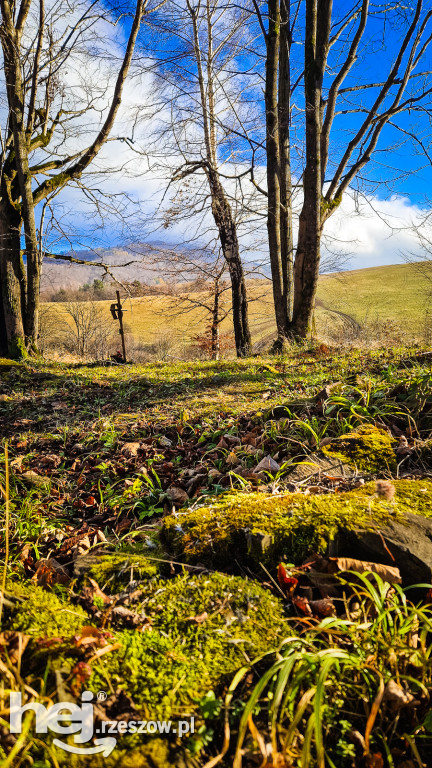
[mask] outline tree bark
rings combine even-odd
[[[266,70],[265,93],[266,131],[267,180],[268,205],[267,210],[267,224],[270,262],[272,278],[273,297],[277,331],[277,336],[279,341],[285,337],[287,320],[283,286],[283,269],[281,255],[281,168],[279,146],[278,90],[279,57],[280,35],[280,13],[279,0],[269,0],[268,7],[268,30],[266,38]]]
[[[219,280],[216,278],[214,285],[214,295],[211,330],[211,360],[219,360],[220,350],[220,340],[219,327],[220,323],[219,312],[219,300],[220,296],[219,289]]]
[[[23,319],[26,311],[26,283],[25,272],[20,250],[20,235],[22,223],[20,215],[9,202],[3,176],[1,187],[0,216],[0,263],[1,297],[0,307],[1,313],[0,323],[1,341],[0,345],[2,354],[14,359],[26,356],[25,332]]]
[[[285,335],[288,335],[293,315],[294,293],[294,254],[292,220],[292,189],[290,143],[290,114],[291,110],[290,97],[291,80],[290,63],[291,36],[290,25],[290,0],[281,0],[280,13],[281,30],[280,35],[278,112],[279,132],[280,178],[280,237],[284,304],[286,315]]]
[[[230,206],[218,177],[217,172],[209,169],[208,174],[212,200],[212,212],[219,234],[223,254],[227,264],[231,282],[233,323],[237,357],[247,357],[251,351],[251,337],[248,320],[248,307],[246,286],[243,267],[241,259],[236,227]]]
[[[27,299],[25,304],[21,304],[21,316],[23,320],[26,347],[32,346],[36,347],[38,332],[38,316],[40,277],[38,246],[32,188],[32,179],[29,166],[29,149],[25,123],[25,96],[22,75],[22,64],[20,56],[20,46],[23,27],[29,8],[29,3],[22,2],[16,24],[14,22],[9,3],[2,1],[1,6],[3,21],[1,38],[11,131],[13,136],[14,162],[21,201],[21,215],[24,226],[25,250],[27,265]],[[19,246],[18,253],[10,254],[13,261],[18,262]],[[6,269],[6,274],[15,272],[15,268],[12,264],[12,270]],[[11,241],[16,241],[15,235],[11,233]],[[16,222],[11,226],[15,227]]]
[[[289,0],[270,0],[268,7],[268,32],[266,36],[266,71],[265,94],[268,212],[267,223],[270,261],[272,277],[273,295],[277,332],[277,339],[274,346],[275,350],[281,348],[285,339],[289,336],[293,312],[294,279],[293,270],[292,195],[290,152],[290,7]]]
[[[323,218],[321,214],[322,204],[321,137],[323,108],[321,98],[324,73],[327,60],[332,8],[332,0],[306,0],[305,67],[304,80],[305,102],[305,139],[306,159],[303,180],[303,203],[300,215],[298,240],[294,276],[295,296],[292,328],[295,336],[305,339],[311,331],[320,264],[320,247],[323,223]]]
[[[225,193],[218,170],[215,104],[213,62],[213,20],[211,3],[207,0],[206,5],[207,29],[207,81],[204,72],[198,23],[198,10],[187,0],[187,6],[192,20],[194,52],[197,65],[203,123],[206,160],[205,170],[209,184],[212,212],[219,235],[222,252],[230,273],[232,296],[232,310],[236,352],[238,357],[249,356],[251,349],[251,338],[248,320],[248,307],[246,286],[240,252],[236,226],[229,201]]]
[[[4,213],[7,203],[3,201],[3,210],[0,214],[0,229],[3,243],[7,243],[7,249],[3,248],[1,260],[3,322],[0,327],[8,337],[3,346],[16,356],[22,356],[37,349],[41,263],[36,225],[35,206],[51,193],[74,178],[79,178],[98,153],[108,138],[120,106],[124,84],[129,70],[146,0],[137,0],[134,17],[122,63],[119,70],[107,116],[93,143],[82,153],[77,161],[42,183],[36,189],[32,190],[32,172],[29,161],[30,152],[35,148],[32,139],[44,19],[44,3],[40,2],[40,22],[35,57],[32,62],[31,81],[28,123],[26,124],[26,91],[23,80],[23,53],[21,43],[32,0],[21,0],[18,13],[8,0],[0,0],[2,22],[0,32],[12,141],[7,159],[3,158],[3,166],[13,165],[15,192],[13,202],[19,209],[19,230],[16,229],[17,217],[10,218]],[[24,230],[26,265],[26,278],[21,255],[20,235],[22,225]],[[18,303],[17,280],[19,284],[20,299]],[[23,296],[23,285],[28,295]],[[69,157],[62,165],[70,163]],[[5,174],[3,167],[2,185]]]

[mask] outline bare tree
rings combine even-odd
[[[333,215],[348,191],[367,192],[378,184],[390,186],[397,173],[392,168],[386,175],[376,163],[381,153],[396,147],[395,134],[400,136],[399,144],[414,146],[428,158],[428,151],[418,130],[407,123],[405,115],[428,115],[431,105],[431,3],[417,0],[409,10],[400,3],[382,2],[371,6],[368,0],[357,0],[348,6],[327,0],[271,0],[266,4],[253,0],[253,14],[259,25],[265,44],[264,54],[266,63],[265,94],[267,190],[261,190],[267,197],[269,248],[278,336],[305,337],[311,329],[326,221]],[[297,243],[293,245],[294,192],[300,184],[302,194],[297,196],[299,211]],[[380,62],[380,77],[376,76],[376,61]],[[372,169],[376,170],[379,181],[375,181]],[[294,184],[290,177],[295,164]],[[297,54],[303,50],[303,61]]]
[[[198,326],[209,330],[210,359],[218,360],[220,355],[220,326],[232,311],[231,301],[227,298],[231,292],[228,268],[223,255],[219,252],[200,251],[189,249],[179,249],[172,251],[164,249],[151,257],[156,268],[164,276],[164,283],[157,286],[157,294],[167,296],[167,305],[163,313],[175,318],[187,315],[193,315],[194,323]]]
[[[109,138],[121,102],[123,89],[130,67],[134,49],[143,16],[151,11],[148,0],[137,0],[128,38],[113,83],[108,83],[103,95],[108,105],[103,110],[94,91],[84,92],[81,102],[68,109],[68,100],[63,83],[63,76],[75,54],[85,57],[88,45],[96,43],[93,33],[98,20],[109,17],[109,10],[95,2],[90,4],[77,0],[73,6],[58,0],[47,9],[43,0],[22,0],[17,7],[8,0],[0,0],[2,22],[0,30],[8,118],[1,142],[0,219],[0,271],[2,286],[0,320],[2,354],[24,356],[37,346],[40,275],[42,253],[38,241],[36,207],[56,195],[71,181],[79,181]],[[90,140],[84,146],[75,140],[77,127],[86,137],[88,130],[84,116],[96,110],[100,112],[101,123]],[[23,230],[25,243],[24,258],[21,252],[21,234]],[[124,13],[111,9],[113,21]]]
[[[170,179],[170,185],[180,190],[182,198],[181,212],[184,217],[201,211],[210,212],[217,231],[220,245],[230,276],[232,297],[232,313],[237,354],[241,357],[249,354],[251,347],[245,275],[240,250],[237,222],[230,187],[231,183],[223,170],[234,161],[234,151],[230,139],[233,135],[224,118],[229,122],[236,119],[234,70],[236,58],[242,49],[242,37],[248,15],[237,6],[231,7],[216,0],[200,0],[196,5],[187,0],[185,5],[170,1],[164,9],[164,28],[171,44],[178,48],[167,57],[163,45],[158,62],[165,105],[169,104],[170,114],[169,124],[162,127],[163,152]]]
[[[413,239],[413,246],[414,250],[406,250],[401,254],[406,262],[412,265],[418,276],[418,286],[419,298],[423,299],[428,319],[430,316],[430,311],[432,295],[432,223],[431,204],[428,200],[428,209],[423,215],[419,215],[416,221],[411,222],[410,233]]]
[[[420,68],[429,62],[432,34],[432,9],[422,0],[417,0],[410,14],[392,3],[383,3],[372,9],[368,0],[361,0],[332,19],[332,0],[305,0],[304,92],[305,102],[305,162],[303,176],[303,201],[300,215],[294,279],[294,309],[291,330],[294,335],[305,337],[311,325],[319,271],[321,242],[325,223],[339,206],[344,195],[357,178],[364,176],[364,170],[373,159],[380,139],[385,142],[384,129],[389,125],[415,141],[399,120],[405,112],[430,109],[432,89],[431,70]],[[387,51],[387,63],[377,80],[366,80],[360,72],[365,70],[364,56],[373,57],[374,53],[366,38],[367,25],[380,21],[383,31],[390,20],[401,28],[400,46],[395,52]],[[359,116],[345,144],[333,150],[331,140],[335,117],[347,114]],[[357,69],[358,80],[353,73],[361,57],[362,63]],[[348,86],[342,86],[350,74]]]
[[[113,324],[106,308],[101,307],[97,302],[68,302],[63,305],[63,322],[57,334],[57,338],[64,351],[83,360],[92,359],[106,359],[110,350],[110,345],[116,337],[114,335]]]

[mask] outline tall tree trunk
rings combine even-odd
[[[22,222],[19,214],[9,202],[3,175],[1,187],[0,214],[0,263],[1,297],[0,307],[1,313],[0,325],[2,353],[14,359],[25,357],[26,351],[24,321],[26,306],[26,283],[24,267],[20,250],[20,237]]]
[[[220,297],[219,288],[219,280],[216,278],[214,286],[214,298],[212,315],[211,334],[211,360],[219,360],[220,352],[220,339],[219,328],[220,324],[219,311],[219,301]]]
[[[33,60],[26,46],[22,47],[22,38],[34,34],[34,19],[30,14],[31,0],[21,0],[18,7],[9,0],[0,0],[1,23],[0,28],[0,38],[3,54],[3,66],[8,105],[8,118],[13,142],[9,149],[8,160],[13,165],[15,174],[14,183],[16,188],[13,200],[20,204],[20,224],[24,229],[26,264],[26,282],[19,277],[24,270],[20,253],[20,242],[15,253],[16,229],[15,224],[11,225],[11,230],[7,236],[8,216],[2,216],[0,226],[5,232],[2,243],[7,241],[8,249],[2,256],[2,269],[3,291],[2,298],[4,321],[2,325],[4,332],[11,335],[8,340],[10,348],[16,351],[21,349],[22,331],[24,331],[25,346],[21,352],[36,351],[38,335],[38,319],[41,265],[36,226],[35,206],[50,194],[74,178],[80,178],[107,140],[120,106],[124,84],[129,70],[146,0],[138,0],[123,59],[117,77],[108,113],[96,137],[90,146],[80,154],[77,161],[76,154],[53,166],[61,169],[57,174],[49,175],[36,189],[32,190],[32,174],[29,162],[29,153],[43,144],[38,143],[41,137],[34,136],[36,110],[36,101],[44,26],[45,13],[43,0],[39,4],[39,27]],[[20,280],[21,305],[16,301],[18,293],[14,280]],[[22,289],[25,284],[27,294],[23,296]],[[30,18],[30,28],[25,27]]]
[[[305,66],[304,81],[305,100],[306,158],[303,180],[303,203],[299,223],[299,229],[294,278],[295,291],[293,321],[293,331],[296,337],[306,338],[311,329],[318,281],[320,260],[320,247],[324,217],[322,215],[322,182],[321,159],[322,105],[321,97],[324,73],[327,59],[332,7],[332,0],[306,0]]]
[[[279,61],[280,31],[280,13],[279,0],[269,0],[268,7],[268,32],[266,38],[266,70],[265,93],[266,129],[267,183],[268,204],[267,211],[267,223],[270,263],[271,268],[273,295],[278,341],[282,340],[286,333],[286,307],[284,298],[283,277],[283,268],[281,256],[281,204],[279,134],[278,111],[278,83]]]
[[[21,34],[13,24],[13,20],[8,11],[3,13],[3,25],[4,29],[1,38],[4,60],[4,67],[11,128],[13,136],[14,159],[21,202],[22,217],[24,226],[25,250],[27,265],[27,297],[26,304],[21,306],[26,346],[35,349],[37,345],[40,278],[39,259],[31,176],[28,157],[29,150],[25,124],[24,90],[20,54],[20,46]]]
[[[290,60],[291,39],[290,22],[290,0],[281,0],[280,13],[280,41],[278,93],[279,152],[280,156],[280,233],[284,304],[286,315],[286,322],[285,333],[288,334],[293,315],[294,293],[294,256],[292,218],[292,187],[290,149],[290,93],[291,83]]]
[[[281,349],[284,341],[289,335],[293,312],[294,283],[293,266],[292,201],[291,167],[290,160],[290,25],[290,0],[270,0],[268,7],[269,19],[266,40],[266,79],[265,88],[266,134],[268,209],[267,227],[275,313],[277,330],[277,340],[274,346],[274,350]]]
[[[232,308],[234,332],[237,357],[247,357],[251,351],[251,337],[248,320],[248,307],[246,286],[243,267],[240,254],[236,225],[232,216],[231,208],[217,175],[217,171],[210,170],[208,174],[212,199],[212,212],[219,234],[223,254],[230,274],[232,295]]]
[[[214,61],[213,46],[213,6],[209,0],[206,3],[207,33],[207,81],[204,75],[200,38],[198,26],[198,10],[187,0],[187,5],[192,21],[195,57],[197,64],[206,156],[206,171],[212,202],[212,213],[218,230],[223,255],[227,264],[231,281],[233,322],[237,356],[244,357],[251,353],[251,338],[248,321],[248,307],[246,286],[240,252],[236,226],[230,204],[225,194],[218,171],[217,152],[217,123],[215,109],[214,77],[213,66]]]

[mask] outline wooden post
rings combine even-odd
[[[120,329],[119,331],[121,336],[122,346],[123,360],[125,364],[127,362],[126,357],[125,340],[124,336],[123,321],[123,311],[121,305],[120,298],[120,294],[118,290],[116,291],[117,301],[117,306]]]

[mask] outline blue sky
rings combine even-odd
[[[342,240],[342,250],[350,252],[351,258],[344,266],[356,268],[400,261],[404,253],[417,247],[407,228],[428,206],[428,195],[432,179],[432,169],[428,159],[420,153],[419,146],[392,126],[387,126],[383,132],[374,158],[353,186],[360,185],[366,197],[362,207],[362,216],[356,215],[352,198],[348,197],[327,226],[327,233]],[[187,222],[176,222],[172,228],[153,233],[151,224],[142,225],[143,219],[133,204],[130,208],[130,229],[107,216],[105,229],[97,226],[97,220],[91,215],[88,203],[75,190],[68,190],[56,201],[63,209],[69,228],[70,239],[54,238],[57,250],[67,250],[71,243],[77,248],[87,246],[102,247],[135,239],[164,239],[171,244],[179,242],[191,225]],[[397,54],[407,24],[392,13],[393,22],[378,15],[369,22],[356,64],[344,83],[344,87],[381,80]],[[107,190],[127,192],[148,218],[160,198],[163,185],[156,173],[144,172],[145,162],[128,155],[127,147],[111,141],[106,147],[96,165],[114,166],[119,157],[128,163],[128,170],[114,173],[103,184]],[[120,134],[131,123],[126,110],[132,105],[139,110],[139,103],[154,96],[154,84],[150,75],[132,80],[126,87],[124,107],[113,134]],[[329,171],[339,159],[349,139],[357,129],[364,114],[346,114],[335,119],[332,135]],[[174,37],[155,36],[150,28],[144,27],[140,43],[140,56],[144,51],[150,59],[179,49],[179,40]],[[401,130],[413,132],[428,148],[431,133],[428,114],[416,111],[394,118]],[[293,96],[298,109],[293,116],[293,173],[297,179],[302,169],[301,151],[296,153],[295,146],[304,137],[301,88]],[[294,35],[292,68],[294,74],[301,69],[303,57],[302,38],[304,20],[300,12],[297,30]],[[377,92],[376,88],[354,93],[355,104],[344,104],[344,108],[369,107]],[[264,124],[261,104],[256,106],[258,117],[251,135],[262,141]],[[329,59],[329,81],[340,64],[340,50],[335,46]],[[240,162],[248,162],[247,144],[237,139],[235,144]],[[145,149],[148,136],[153,127],[151,123],[142,125],[138,144]],[[241,54],[235,61],[239,69],[251,63],[253,54]],[[346,2],[335,0],[333,16],[337,18],[346,11]],[[418,71],[432,69],[432,56],[428,53]],[[263,41],[257,37],[254,51],[263,54]],[[246,248],[251,246],[251,236],[250,232],[242,236]],[[263,71],[263,58],[256,57],[255,69]],[[117,26],[114,45],[121,48],[121,37]],[[257,98],[261,89],[259,85],[249,92]],[[263,174],[264,157],[262,152],[259,160]],[[227,141],[231,151],[233,145],[232,136]],[[221,158],[225,150],[221,147]]]

